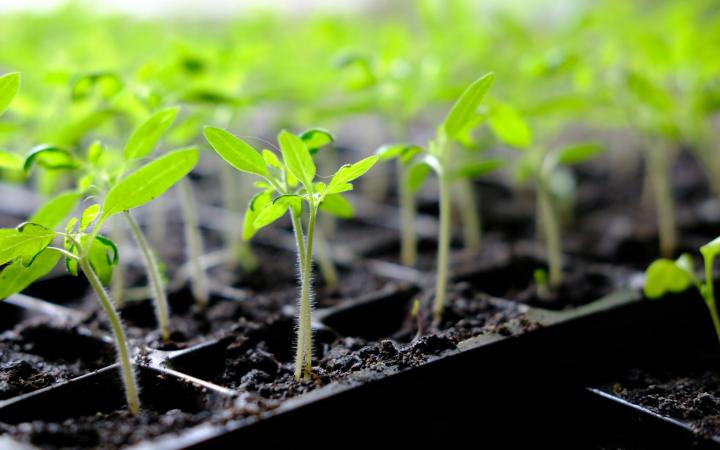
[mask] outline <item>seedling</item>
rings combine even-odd
[[[439,324],[445,303],[449,268],[451,203],[450,202],[450,184],[454,175],[452,165],[452,142],[458,140],[468,132],[468,128],[477,125],[477,110],[494,79],[494,74],[489,73],[472,83],[455,103],[442,123],[437,129],[435,138],[429,142],[427,149],[408,147],[390,148],[380,152],[386,157],[415,158],[415,163],[410,167],[407,182],[410,187],[416,189],[423,181],[432,169],[438,177],[440,200],[440,222],[438,240],[438,252],[433,310],[434,323]]]
[[[309,148],[301,138],[284,130],[278,136],[282,162],[271,150],[264,150],[260,153],[244,141],[219,128],[206,127],[205,137],[213,148],[225,161],[238,170],[259,176],[262,180],[255,184],[262,189],[251,201],[246,212],[243,227],[243,237],[247,240],[253,237],[258,230],[274,222],[288,212],[292,221],[298,253],[300,288],[300,298],[298,304],[298,318],[296,359],[294,374],[296,380],[310,379],[312,371],[312,339],[311,316],[313,294],[311,282],[313,254],[313,241],[318,210],[335,213],[338,205],[348,203],[341,194],[353,188],[351,182],[366,173],[377,162],[378,156],[368,157],[356,163],[342,166],[327,184],[316,180],[316,167]],[[307,232],[302,224],[303,210],[307,211]]]
[[[534,144],[532,130],[520,113],[510,105],[494,100],[489,113],[489,125],[498,140],[510,147],[523,152],[515,170],[516,179],[521,183],[530,182],[534,188],[537,200],[537,227],[542,230],[547,251],[548,274],[534,273],[535,281],[543,281],[537,285],[541,291],[548,291],[547,287],[556,290],[563,282],[563,258],[561,236],[561,224],[557,199],[568,196],[566,182],[568,175],[565,171],[567,167],[585,162],[602,153],[604,148],[594,143],[578,143],[563,148],[551,149]]]
[[[113,303],[104,288],[111,281],[113,268],[119,260],[117,248],[111,240],[100,234],[102,226],[111,217],[143,205],[161,195],[191,170],[198,161],[198,152],[194,149],[184,149],[171,152],[140,168],[116,184],[108,193],[102,205],[94,204],[86,208],[79,219],[74,217],[68,221],[62,233],[37,223],[26,222],[14,229],[0,229],[0,265],[7,265],[0,274],[0,292],[3,298],[20,291],[50,271],[59,259],[60,255],[64,256],[67,269],[70,274],[77,276],[80,270],[86,276],[110,322],[115,340],[128,407],[132,414],[139,415],[140,403],[136,379],[131,363],[129,349],[122,323]],[[51,245],[56,238],[63,238],[63,248]]]
[[[683,253],[677,260],[662,258],[653,262],[646,271],[646,277],[643,289],[646,297],[653,299],[661,298],[668,293],[677,293],[682,292],[694,285],[702,297],[709,311],[718,340],[720,341],[720,318],[717,308],[717,303],[714,290],[713,270],[715,259],[720,253],[720,236],[712,241],[700,247],[700,252],[703,258],[704,268],[704,281],[697,277],[692,256]]]

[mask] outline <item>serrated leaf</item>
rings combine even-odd
[[[564,165],[570,165],[583,163],[604,152],[605,148],[596,143],[581,143],[566,147],[558,151],[557,158],[558,163]]]
[[[0,229],[0,265],[6,264],[17,259],[21,260],[24,265],[30,265],[35,257],[51,243],[55,235],[53,231],[41,225],[32,223],[26,222],[13,229]]]
[[[467,124],[475,117],[477,109],[493,82],[495,77],[493,73],[488,73],[475,81],[467,88],[453,106],[441,126],[446,135],[449,139],[456,139],[465,129]]]
[[[270,174],[263,158],[252,146],[228,132],[219,128],[211,127],[205,127],[204,134],[206,139],[217,153],[228,163],[237,170],[258,175],[262,177],[269,178]]]
[[[8,73],[0,77],[0,116],[6,111],[10,104],[16,96],[19,90],[20,82],[20,73]]]
[[[687,289],[692,283],[692,276],[682,268],[677,265],[675,261],[668,259],[660,259],[653,262],[646,271],[645,283],[643,289],[645,296],[652,299],[659,298],[668,293],[678,293]]]
[[[190,172],[196,165],[199,157],[198,152],[194,147],[172,151],[141,167],[113,186],[107,195],[102,208],[102,220],[120,212],[133,209],[143,205],[162,195],[171,187]]]
[[[139,159],[147,156],[154,150],[162,136],[169,128],[175,120],[180,109],[176,107],[162,110],[154,114],[138,127],[133,132],[123,150],[123,157],[127,160]]]
[[[337,189],[358,178],[363,175],[372,168],[378,160],[380,156],[374,155],[363,159],[353,164],[347,164],[341,167],[334,175],[327,187],[326,194],[331,194],[340,192]]]
[[[285,165],[288,171],[293,175],[305,186],[309,192],[312,188],[312,184],[316,171],[316,167],[308,150],[304,142],[297,136],[284,130],[278,135],[278,140]]]
[[[50,229],[54,229],[61,225],[72,212],[75,208],[82,197],[82,193],[75,191],[69,191],[60,194],[49,200],[44,204],[30,217],[29,222],[40,224]]]
[[[23,168],[27,173],[35,163],[47,169],[58,170],[66,170],[78,168],[81,163],[67,150],[52,145],[42,144],[32,148],[25,156]]]
[[[81,232],[86,230],[94,221],[100,213],[100,204],[93,204],[86,208],[83,212],[81,216],[80,223],[80,227],[79,229]]]
[[[520,149],[524,149],[530,147],[532,143],[532,134],[529,126],[525,120],[519,113],[519,112],[509,105],[498,103],[492,107],[489,118],[489,124],[492,131],[499,140],[508,146]]]
[[[329,194],[331,195],[326,195],[319,208],[325,212],[344,219],[352,218],[354,215],[354,207],[345,197],[339,194]]]
[[[61,255],[56,251],[49,249],[45,249],[37,255],[33,262],[30,266],[25,266],[21,261],[17,260],[6,266],[0,273],[0,300],[22,291],[34,282],[49,273],[55,267]]]
[[[328,130],[321,128],[314,128],[305,131],[299,135],[310,152],[312,154],[316,153],[322,147],[334,142],[334,136]]]

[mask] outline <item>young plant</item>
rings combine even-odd
[[[308,145],[300,137],[283,130],[278,137],[282,161],[270,149],[259,152],[242,140],[219,128],[206,127],[205,137],[213,148],[225,161],[238,170],[258,176],[262,179],[256,185],[262,189],[251,201],[246,212],[243,227],[243,238],[248,240],[260,229],[276,221],[287,212],[291,218],[298,252],[300,288],[300,298],[298,304],[298,318],[296,359],[294,374],[296,380],[310,379],[312,371],[312,338],[311,315],[313,295],[312,290],[312,268],[314,236],[318,209],[333,213],[338,203],[343,204],[347,202],[341,194],[353,188],[351,182],[366,173],[377,162],[378,156],[368,157],[354,164],[342,166],[327,184],[316,180],[316,168]],[[306,226],[303,225],[303,210],[307,213]]]
[[[677,260],[663,258],[655,261],[647,268],[645,283],[643,288],[645,296],[652,299],[660,298],[667,293],[677,293],[685,291],[690,285],[694,285],[702,297],[709,311],[716,334],[720,342],[720,315],[718,314],[717,303],[714,290],[713,270],[715,259],[720,253],[720,236],[712,241],[700,247],[700,252],[703,258],[704,270],[704,281],[697,277],[692,257],[688,254],[681,255]]]
[[[113,268],[119,260],[117,248],[113,242],[100,234],[103,225],[113,216],[143,205],[161,195],[193,169],[198,159],[198,152],[194,149],[185,149],[171,152],[142,167],[117,183],[109,192],[102,205],[94,204],[86,208],[79,219],[73,218],[67,222],[64,232],[58,232],[38,223],[26,222],[14,229],[0,229],[0,265],[6,265],[0,276],[0,292],[3,298],[20,291],[50,271],[58,261],[60,255],[64,256],[67,270],[76,277],[81,270],[88,280],[110,322],[114,337],[128,406],[131,413],[137,415],[141,409],[137,384],[130,357],[130,352],[125,333],[120,317],[104,287],[111,282]],[[57,220],[57,216],[46,212],[45,223]],[[63,238],[64,247],[57,247],[52,245],[56,238]],[[37,214],[34,219],[39,220]]]
[[[437,130],[435,138],[429,142],[428,148],[421,151],[419,149],[405,150],[405,154],[415,156],[416,161],[409,171],[409,186],[419,186],[430,171],[434,171],[438,179],[440,202],[440,220],[438,242],[438,251],[435,290],[435,296],[433,306],[433,320],[436,325],[440,322],[445,303],[448,278],[451,229],[451,207],[450,188],[454,175],[452,165],[452,143],[464,136],[468,128],[477,124],[477,110],[494,79],[494,74],[488,73],[475,81],[467,88],[453,106]],[[401,149],[396,155],[402,156],[403,152]]]

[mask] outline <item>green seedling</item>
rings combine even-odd
[[[455,103],[436,132],[435,138],[428,143],[428,148],[422,150],[412,147],[398,147],[381,150],[381,154],[387,159],[394,156],[403,159],[414,157],[415,161],[409,169],[407,182],[410,189],[416,189],[424,180],[430,171],[434,171],[438,179],[440,199],[440,222],[438,240],[438,251],[435,290],[435,297],[433,305],[433,319],[435,324],[439,323],[445,303],[448,278],[451,229],[451,210],[450,185],[456,174],[452,165],[452,143],[461,139],[468,133],[468,129],[477,125],[477,110],[494,79],[494,74],[489,73],[472,83]]]
[[[693,259],[689,254],[683,254],[676,260],[662,258],[653,262],[646,271],[646,277],[643,290],[646,297],[653,299],[661,298],[668,293],[677,293],[682,292],[694,285],[702,297],[709,311],[718,340],[720,341],[720,318],[718,314],[717,305],[714,289],[713,270],[715,259],[720,253],[720,237],[700,247],[700,252],[703,258],[704,268],[704,281],[696,275]]]
[[[185,149],[171,152],[140,168],[118,182],[111,188],[102,204],[94,204],[86,208],[79,218],[75,217],[68,221],[63,232],[59,232],[38,223],[26,222],[14,229],[0,229],[0,265],[6,265],[0,274],[0,297],[4,298],[22,290],[47,273],[55,266],[61,256],[65,257],[66,268],[70,274],[77,276],[80,271],[86,276],[110,322],[115,340],[128,407],[132,414],[139,415],[140,405],[137,383],[131,362],[130,353],[124,329],[116,309],[104,286],[110,284],[113,268],[119,260],[116,244],[99,233],[107,220],[118,214],[127,214],[130,210],[146,204],[164,193],[194,167],[198,159],[198,152],[194,149]],[[51,207],[37,213],[33,218],[47,223],[56,222],[61,213],[50,214]],[[63,247],[52,246],[57,237],[63,240]]]
[[[283,130],[278,137],[282,161],[270,149],[259,152],[244,141],[219,128],[206,127],[205,137],[213,148],[223,159],[237,170],[258,176],[262,179],[255,185],[262,189],[251,201],[246,212],[243,227],[243,236],[246,240],[252,238],[258,230],[272,223],[289,212],[294,231],[299,260],[300,298],[298,304],[298,318],[296,360],[294,375],[297,380],[310,378],[312,371],[312,338],[311,315],[313,294],[311,282],[314,238],[317,214],[320,209],[333,214],[338,210],[338,205],[346,205],[347,201],[341,194],[353,188],[351,182],[366,173],[377,161],[377,156],[368,157],[356,163],[342,166],[332,177],[328,183],[316,181],[316,167],[311,154],[311,146],[298,136]],[[302,218],[304,209],[307,213],[306,233]]]

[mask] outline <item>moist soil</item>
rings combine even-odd
[[[720,372],[716,366],[712,369],[700,369],[671,371],[661,370],[646,371],[637,369],[629,371],[613,386],[614,392],[625,400],[646,408],[654,412],[689,424],[698,433],[706,437],[720,436]]]
[[[20,324],[13,329],[0,334],[0,400],[6,399],[52,385],[59,382],[71,379],[114,363],[115,353],[111,346],[93,337],[81,334],[77,327],[68,323],[52,323],[46,318],[35,318]]]

